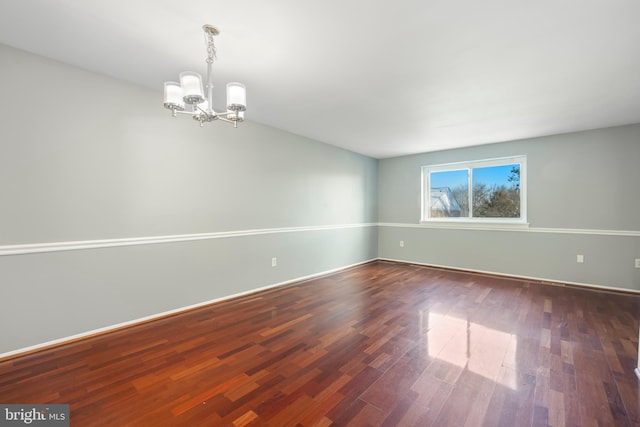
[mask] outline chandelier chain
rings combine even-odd
[[[216,49],[214,41],[214,37],[212,34],[205,32],[205,38],[207,46],[207,57],[206,61],[208,64],[212,64],[217,58],[216,57]]]

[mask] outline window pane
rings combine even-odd
[[[508,165],[474,168],[472,170],[472,189],[473,217],[502,218],[520,218],[520,164],[509,164]]]
[[[431,172],[429,176],[430,188],[430,212],[429,216],[432,218],[453,217],[469,217],[468,200],[468,180],[469,172],[466,168],[465,170],[459,170],[436,172]]]

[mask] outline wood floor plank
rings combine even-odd
[[[640,426],[640,383],[633,373],[637,363],[640,296],[554,286],[523,280],[379,261],[323,277],[208,306],[171,317],[14,358],[0,361],[0,403],[70,403],[72,426],[361,426],[574,426],[601,425]]]

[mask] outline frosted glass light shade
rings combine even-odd
[[[182,89],[179,83],[175,82],[164,82],[164,107],[168,109],[184,111],[185,105],[183,99]]]
[[[246,111],[246,90],[245,85],[237,82],[231,82],[227,84],[227,109],[233,111]]]
[[[205,100],[204,95],[202,80],[201,76],[197,73],[193,72],[182,72],[180,75],[180,81],[183,93],[183,99],[185,103],[190,104],[198,104]]]

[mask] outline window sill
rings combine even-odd
[[[422,220],[419,225],[429,228],[465,229],[478,229],[501,230],[524,229],[529,228],[529,222],[514,221],[512,222],[500,220],[485,220],[481,221],[473,220],[459,220],[455,221],[447,220]]]

